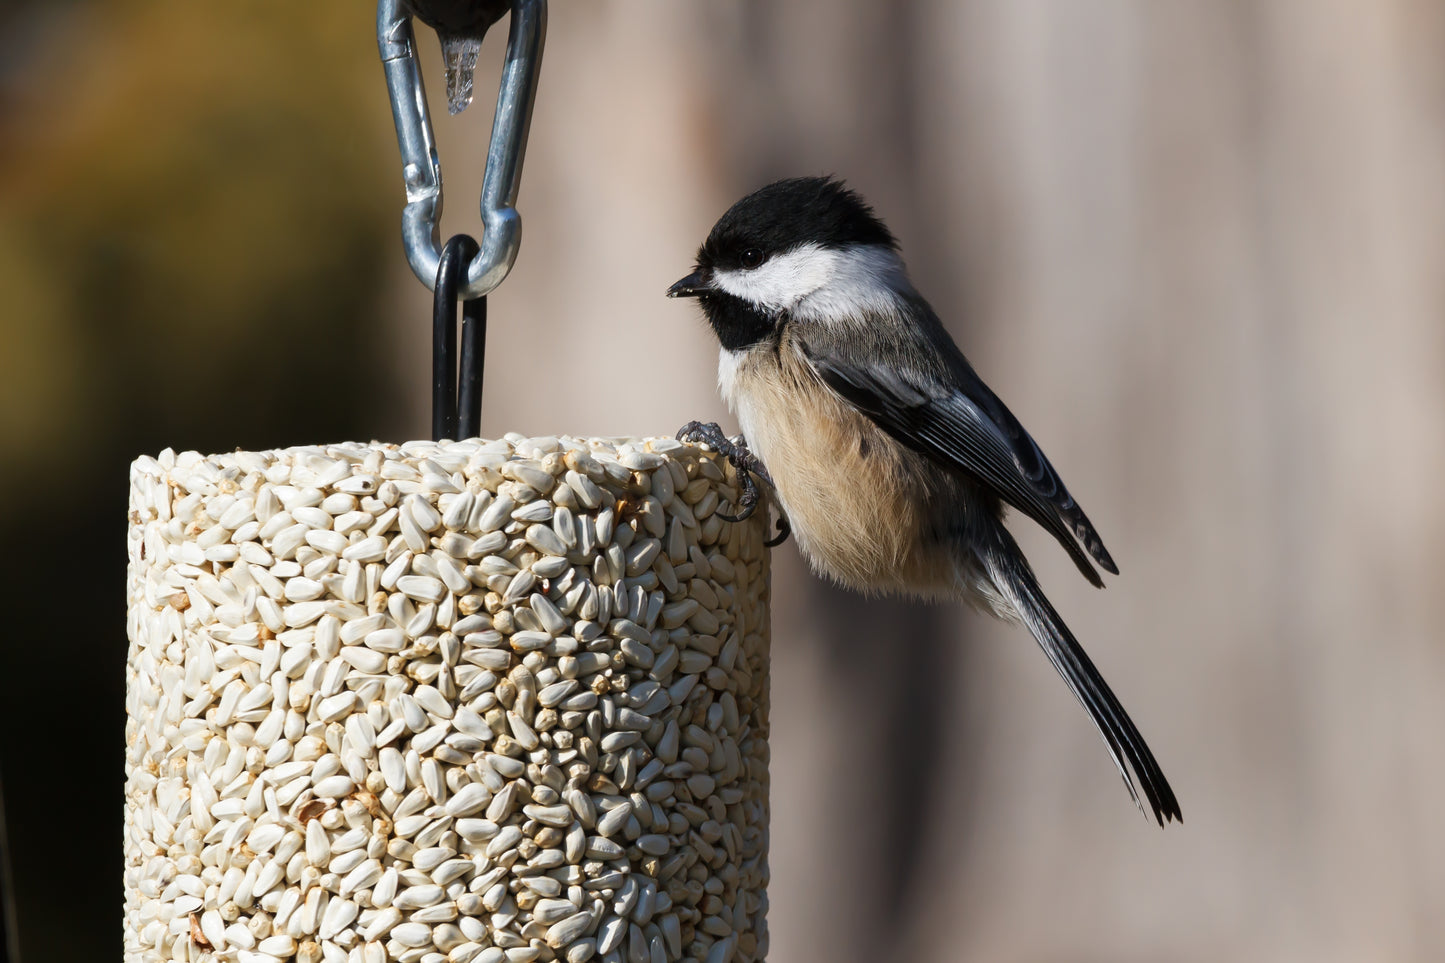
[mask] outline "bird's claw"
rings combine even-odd
[[[729,522],[742,522],[752,515],[759,499],[759,494],[753,474],[758,473],[767,479],[767,475],[760,462],[747,448],[741,436],[736,440],[729,439],[717,424],[692,421],[683,427],[676,436],[678,441],[707,444],[713,451],[726,457],[736,470],[741,491],[738,503],[739,512],[736,516],[718,512],[718,517]]]
[[[773,481],[761,462],[747,447],[743,438],[729,439],[717,424],[691,421],[676,434],[677,441],[706,444],[716,452],[726,457],[736,470],[741,490],[737,506],[739,510],[736,516],[717,511],[717,517],[729,522],[740,522],[749,519],[756,509],[760,494],[754,476],[760,477],[772,487]],[[780,515],[778,521],[778,533],[764,543],[768,547],[775,547],[787,539],[792,530],[785,517]]]

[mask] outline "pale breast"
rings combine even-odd
[[[947,545],[926,535],[938,531],[939,495],[924,479],[937,477],[916,454],[902,447],[821,383],[806,362],[785,342],[781,349],[762,345],[745,352],[723,352],[719,370],[722,393],[738,419],[752,451],[763,461],[774,480],[800,549],[817,571],[857,590],[952,595],[953,569]]]

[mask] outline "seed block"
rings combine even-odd
[[[131,468],[126,754],[124,955],[126,960],[339,963],[547,963],[551,961],[750,963],[766,957],[769,624],[765,510],[742,524],[718,518],[739,496],[731,467],[708,451],[674,442],[508,437],[494,441],[322,446],[204,456],[191,452],[139,458]]]

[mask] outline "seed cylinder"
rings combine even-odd
[[[124,901],[125,960],[339,963],[546,963],[551,960],[749,962],[766,957],[769,619],[765,510],[738,524],[719,517],[739,497],[732,468],[709,451],[675,442],[508,437],[495,441],[320,446],[215,455],[165,452],[133,463],[130,494]]]

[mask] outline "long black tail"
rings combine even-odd
[[[998,592],[1014,607],[1077,699],[1087,709],[1106,744],[1136,805],[1143,811],[1135,784],[1135,777],[1161,827],[1170,819],[1183,821],[1178,801],[1148,746],[1110,688],[1043,593],[1031,569],[1012,537],[999,525],[997,530],[1001,538],[979,557]]]

